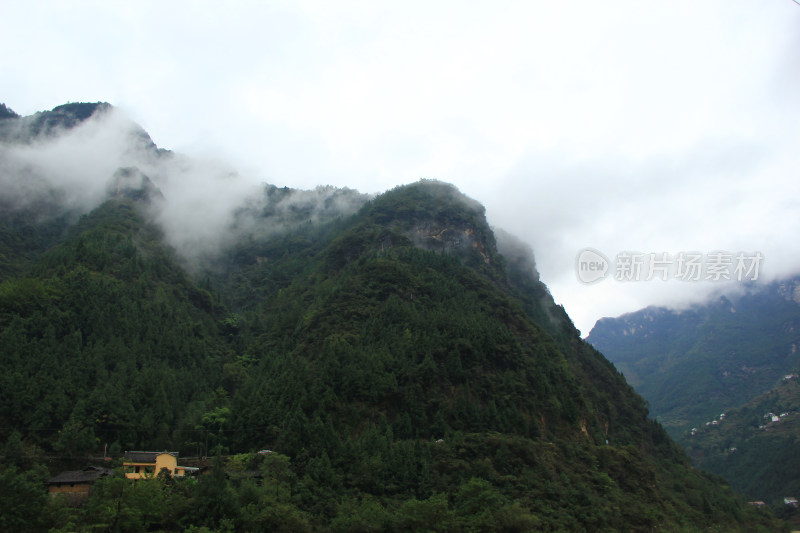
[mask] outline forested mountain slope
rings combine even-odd
[[[619,317],[600,319],[587,338],[588,342],[604,353],[623,373],[629,381],[649,403],[652,413],[674,437],[680,439],[690,428],[701,425],[729,409],[737,407],[774,386],[783,376],[797,367],[800,357],[800,288],[795,278],[751,288],[749,292],[724,296],[715,301],[680,311],[653,307]]]
[[[800,437],[800,384],[797,373],[787,375],[772,389],[750,400],[740,407],[726,412],[725,416],[695,428],[685,437],[686,449],[697,466],[725,477],[731,481],[731,486],[745,494],[751,499],[765,501],[778,510],[784,507],[783,499],[800,493],[800,479],[796,476],[800,465],[800,456],[797,452],[797,444]]]
[[[424,180],[369,199],[349,190],[292,191],[267,186],[232,209],[219,242],[198,255],[172,245],[162,160],[174,157],[145,146],[147,160],[110,174],[98,206],[63,205],[56,218],[15,217],[15,209],[35,210],[36,203],[11,203],[2,231],[0,302],[0,435],[3,445],[3,486],[18,487],[2,499],[2,528],[25,522],[29,529],[183,530],[194,526],[255,531],[289,530],[586,531],[773,531],[781,527],[768,514],[748,507],[718,479],[695,470],[658,423],[648,420],[645,403],[602,355],[580,339],[571,322],[538,279],[530,251],[488,226],[482,206],[446,184]],[[106,444],[116,458],[125,449],[163,449],[228,457],[195,483],[103,481],[84,510],[69,511],[44,501],[41,468],[47,459],[101,454]],[[245,474],[259,470],[260,485]],[[269,448],[273,454],[242,455]]]

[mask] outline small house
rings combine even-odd
[[[177,477],[183,477],[188,473],[197,472],[197,468],[182,466],[177,465],[178,452],[172,452],[126,451],[123,458],[123,467],[126,478],[131,479],[153,478],[159,474],[163,468],[167,470],[170,476]]]
[[[93,484],[100,478],[113,475],[110,469],[93,466],[89,466],[81,470],[73,471],[65,471],[48,480],[48,491],[50,495],[54,497],[60,494],[64,494],[67,498],[68,505],[78,505],[85,502],[89,498]]]

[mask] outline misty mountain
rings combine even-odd
[[[586,343],[540,281],[531,250],[515,238],[489,227],[483,206],[447,184],[427,179],[370,197],[348,189],[321,187],[310,192],[249,183],[221,164],[194,161],[147,145],[132,124],[110,106],[72,104],[47,118],[13,117],[3,120],[49,123],[41,128],[13,125],[12,131],[33,131],[0,143],[0,195],[4,206],[0,236],[0,476],[15,491],[0,500],[2,525],[24,524],[29,530],[183,530],[192,527],[247,530],[522,531],[773,531],[781,527],[768,513],[749,507],[719,479],[690,467],[689,460],[658,423],[649,419],[644,401],[602,354]],[[213,471],[193,484],[168,479],[128,485],[123,478],[103,480],[83,510],[74,512],[44,497],[47,467],[85,461],[106,451],[117,459],[124,450],[177,450],[183,455],[221,456]]]
[[[79,126],[89,120],[98,120],[106,113],[114,112],[114,107],[107,103],[99,102],[97,103],[71,103],[58,106],[48,111],[39,112],[31,116],[21,117],[8,108],[3,103],[3,108],[0,112],[0,140],[9,143],[21,143],[28,144],[54,138]],[[128,126],[131,131],[130,144],[141,144],[148,149],[159,151],[147,132],[133,122],[129,122]]]
[[[651,412],[673,436],[683,443],[683,438],[690,428],[698,426],[768,390],[798,365],[800,340],[800,281],[792,279],[773,283],[738,294],[732,294],[702,305],[696,305],[681,311],[652,307],[616,318],[600,319],[586,339],[608,357],[650,405]]]

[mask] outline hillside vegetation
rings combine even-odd
[[[581,339],[563,309],[555,305],[534,269],[533,257],[509,237],[489,229],[482,206],[443,182],[424,181],[395,189],[368,200],[352,192],[321,191],[330,201],[324,217],[302,209],[278,210],[294,192],[270,188],[231,219],[235,230],[216,254],[188,259],[171,246],[157,220],[160,201],[148,183],[141,194],[111,188],[107,199],[78,218],[67,208],[57,217],[24,218],[12,203],[0,229],[0,442],[4,442],[0,475],[0,529],[71,531],[311,531],[776,531],[782,528],[768,512],[749,507],[718,478],[694,469],[613,365]],[[166,476],[134,483],[118,476],[100,481],[86,506],[72,509],[46,497],[44,480],[58,468],[82,464],[106,451],[116,459],[126,450],[165,450],[218,458],[198,480],[174,480]]]
[[[741,407],[727,412],[724,416],[694,429],[685,436],[687,451],[698,466],[731,480],[731,486],[753,499],[767,502],[776,509],[784,508],[783,498],[800,494],[800,482],[795,474],[800,466],[800,455],[797,450],[800,433],[800,384],[797,380],[797,374],[790,374],[773,388],[754,398]]]
[[[715,301],[680,311],[653,307],[619,317],[600,319],[587,338],[588,342],[604,353],[648,402],[652,413],[676,439],[683,443],[682,437],[689,429],[700,425],[772,388],[785,375],[793,371],[800,362],[800,293],[798,280],[790,279],[753,288],[745,294],[724,296]]]

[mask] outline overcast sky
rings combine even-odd
[[[486,206],[489,221],[531,243],[544,281],[585,335],[600,316],[613,316],[649,305],[696,301],[723,287],[719,281],[615,280],[620,252],[664,253],[673,268],[680,252],[699,252],[706,261],[714,251],[761,253],[760,280],[800,271],[800,6],[792,0],[555,1],[436,1],[110,2],[12,2],[3,5],[4,27],[0,37],[0,100],[23,116],[71,101],[108,101],[144,127],[160,147],[228,162],[247,179],[305,189],[326,183],[375,193],[425,177],[451,182]],[[589,286],[579,282],[575,260],[583,248],[594,248],[610,260],[607,278]]]

